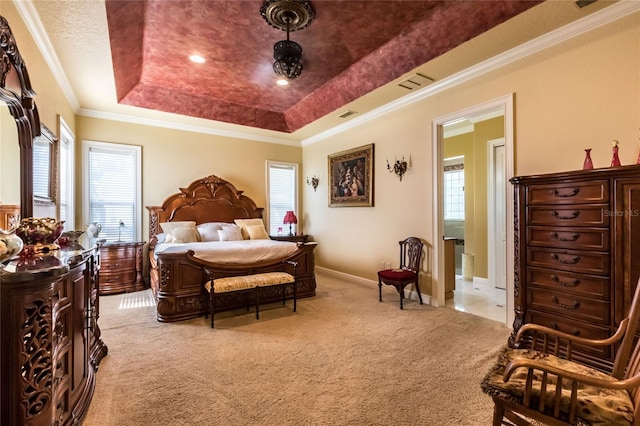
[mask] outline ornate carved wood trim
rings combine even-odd
[[[26,66],[19,52],[15,39],[7,21],[4,17],[0,15],[0,100],[5,101],[16,122],[20,155],[21,176],[20,180],[21,190],[21,217],[29,217],[33,215],[33,154],[32,150],[33,138],[41,134],[39,114],[35,102],[35,93],[32,89]]]

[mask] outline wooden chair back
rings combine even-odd
[[[640,278],[634,293],[634,297],[631,304],[628,317],[629,321],[629,326],[617,353],[616,356],[612,375],[616,377],[618,373],[625,379],[640,375],[640,341],[636,336],[639,327],[640,319]],[[634,408],[634,425],[640,425],[640,388],[634,386],[629,392]]]
[[[423,247],[421,240],[415,237],[409,237],[404,240],[399,242],[400,246],[400,269],[408,269],[416,273],[419,271]]]
[[[640,362],[638,359],[632,360],[630,357],[633,350],[633,358],[638,358],[640,349],[637,345],[636,334],[638,330],[640,321],[640,278],[635,289],[633,298],[629,308],[628,319],[628,328],[616,353],[612,372],[612,376],[620,379],[633,376],[634,374],[630,375],[631,369],[631,364],[636,364]],[[638,369],[637,364],[634,369]],[[634,389],[634,393],[638,392]]]

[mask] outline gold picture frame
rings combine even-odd
[[[374,203],[374,143],[364,146],[328,155],[329,195],[329,207],[372,207]]]

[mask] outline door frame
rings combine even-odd
[[[461,110],[435,118],[432,122],[432,143],[433,153],[432,157],[433,185],[433,260],[432,304],[437,307],[445,305],[444,249],[443,180],[441,170],[442,159],[443,127],[446,123],[468,117],[484,114],[502,108],[504,113],[505,163],[505,181],[509,181],[514,174],[514,93],[510,94]],[[507,267],[507,275],[506,326],[511,327],[514,320],[514,267]],[[507,265],[514,265],[514,233],[509,231],[514,229],[514,214],[507,214]],[[507,206],[513,206],[513,191],[506,189],[506,198]]]
[[[497,237],[496,220],[496,193],[495,189],[496,185],[495,172],[496,167],[495,162],[495,148],[499,146],[505,146],[505,138],[498,138],[487,141],[488,155],[488,165],[487,188],[488,201],[487,206],[487,215],[488,221],[487,225],[488,245],[488,253],[497,253]],[[489,283],[495,283],[497,274],[496,256],[494,256],[492,261],[488,261],[488,279]],[[508,214],[505,201],[505,222]],[[506,159],[506,146],[505,148],[505,161]],[[506,187],[505,189],[505,200],[506,202]],[[507,265],[505,257],[505,266]],[[508,225],[505,223],[505,227]]]

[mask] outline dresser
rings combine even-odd
[[[536,323],[578,336],[593,339],[602,339],[610,336],[627,313],[640,273],[640,192],[640,166],[628,166],[513,178],[515,218],[515,246],[514,267],[515,311],[514,334],[525,323]],[[609,369],[613,362],[613,347],[606,347],[596,350],[576,346],[574,356],[585,363],[601,369]]]
[[[58,250],[52,255],[24,262],[12,261],[4,268],[0,268],[0,325],[2,350],[0,354],[0,425],[67,425],[79,423],[89,407],[95,386],[97,366],[108,351],[101,339],[99,327],[98,259],[96,246],[86,249],[78,247]]]
[[[100,294],[105,295],[137,291],[145,289],[145,286],[142,273],[142,250],[145,242],[105,242],[100,249],[101,262],[100,277]]]

